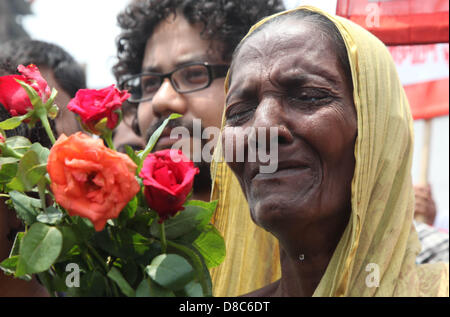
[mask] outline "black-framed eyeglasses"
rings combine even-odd
[[[122,90],[127,89],[131,96],[128,101],[132,103],[137,103],[151,100],[157,92],[162,84],[165,78],[169,79],[176,92],[184,94],[198,91],[206,88],[210,86],[214,79],[226,76],[229,65],[212,65],[206,62],[196,62],[183,65],[166,74],[147,72],[131,76],[121,82],[120,87]]]

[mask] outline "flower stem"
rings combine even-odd
[[[160,225],[161,239],[162,249],[162,253],[166,253],[167,247],[167,243],[165,231],[165,225],[163,221]]]
[[[49,120],[48,122],[47,114],[45,113],[41,115],[39,115],[39,119],[40,119],[45,130],[49,138],[53,145],[54,143],[55,145],[56,140],[54,136],[53,132],[50,127]]]
[[[38,191],[41,203],[41,206],[44,212],[46,209],[46,204],[45,187],[46,189],[45,179],[43,178],[42,177],[40,181],[39,179],[37,186],[38,184]]]
[[[104,261],[93,247],[87,242],[85,242],[85,243],[89,250],[93,255],[96,259],[102,266],[105,271],[105,273],[108,273],[108,268],[105,262]]]
[[[110,280],[109,282],[111,283],[114,297],[119,297],[119,295],[120,297],[119,292],[116,285],[114,284],[116,283]]]
[[[102,135],[102,136],[106,143],[109,148],[113,150],[116,150],[114,144],[112,140],[112,131],[108,129],[108,131],[105,131]]]

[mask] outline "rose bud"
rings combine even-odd
[[[45,80],[41,75],[38,69],[35,65],[31,64],[26,67],[22,65],[17,66],[21,75],[9,75],[0,77],[0,102],[12,116],[18,116],[26,114],[28,110],[33,108],[28,95],[25,90],[16,80],[20,80],[31,86],[39,95],[44,103],[47,101],[51,94],[51,91]]]
[[[149,207],[158,213],[160,218],[159,222],[161,223],[169,217],[184,209],[183,205],[188,195],[192,188],[195,175],[199,173],[199,169],[194,166],[193,162],[183,155],[180,150],[174,150],[168,149],[149,154],[143,163],[143,167],[139,175],[143,180],[145,186],[144,193]]]
[[[103,134],[98,124],[102,125],[102,121],[106,121],[106,126],[109,130],[113,130],[118,125],[120,116],[119,114],[122,103],[131,95],[126,91],[120,91],[112,85],[110,86],[99,90],[91,89],[80,89],[69,103],[66,108],[80,116],[81,123],[86,131],[99,135]]]

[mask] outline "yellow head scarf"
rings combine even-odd
[[[354,89],[354,102],[357,112],[358,134],[355,146],[356,163],[352,185],[352,212],[346,229],[313,296],[448,296],[448,264],[440,263],[416,266],[415,259],[420,250],[420,244],[413,223],[414,197],[411,176],[411,167],[413,151],[413,124],[408,102],[389,52],[381,41],[362,28],[345,19],[333,16],[313,7],[305,6],[268,17],[252,27],[247,36],[263,24],[277,16],[298,10],[311,10],[324,15],[334,23],[344,39],[350,64]],[[215,151],[215,160],[212,165],[213,189],[212,198],[220,200],[214,223],[224,235],[227,247],[227,260],[212,273],[215,296],[231,296],[240,295],[269,284],[280,276],[278,244],[272,236],[252,223],[245,198],[235,177],[222,159],[220,141]],[[378,288],[374,280],[369,280],[378,273],[379,279]],[[224,89],[228,90],[228,78]]]

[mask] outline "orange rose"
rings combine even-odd
[[[140,188],[135,176],[135,171],[137,167],[128,156],[105,147],[101,139],[95,139],[85,134],[79,132],[68,137],[61,135],[52,148],[49,155],[47,168],[51,181],[51,189],[55,197],[56,202],[66,209],[71,216],[76,215],[90,219],[94,225],[96,231],[102,231],[108,219],[116,218],[129,201],[136,195]]]

